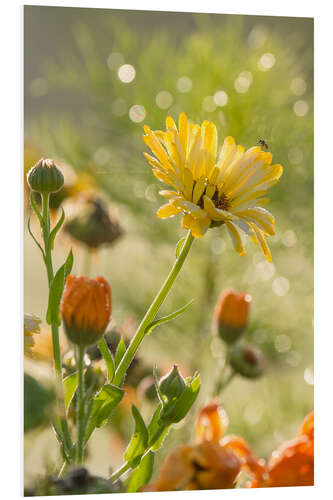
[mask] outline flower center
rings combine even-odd
[[[214,204],[217,209],[221,209],[227,211],[229,210],[230,206],[230,202],[227,196],[223,192],[219,192],[216,190],[213,197],[212,196],[212,200]]]

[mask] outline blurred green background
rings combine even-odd
[[[313,405],[313,19],[295,18],[41,7],[25,6],[25,113],[26,169],[42,156],[51,157],[72,167],[80,178],[87,173],[119,219],[124,234],[113,245],[103,247],[92,261],[91,275],[103,274],[113,289],[113,324],[122,325],[130,316],[138,323],[173,263],[175,243],[184,235],[179,218],[160,220],[154,214],[164,200],[157,194],[160,186],[143,157],[142,125],[147,124],[153,129],[163,129],[167,113],[176,119],[183,110],[192,121],[213,120],[217,125],[220,145],[227,134],[248,149],[261,137],[268,143],[274,162],[284,165],[284,173],[278,185],[271,190],[269,208],[276,217],[276,235],[269,239],[274,263],[270,265],[252,242],[246,243],[246,258],[238,257],[224,228],[212,229],[201,241],[196,241],[183,270],[161,311],[166,314],[195,297],[195,303],[185,315],[155,331],[143,344],[139,355],[149,364],[157,363],[164,371],[176,361],[186,375],[198,368],[203,378],[198,404],[206,403],[217,375],[218,357],[223,354],[223,346],[211,336],[212,312],[219,293],[228,286],[252,294],[251,318],[247,336],[264,350],[266,361],[265,375],[256,382],[235,378],[221,398],[231,421],[228,432],[240,434],[249,441],[258,455],[267,457],[277,445],[293,436],[304,416]],[[25,244],[25,310],[45,317],[47,284],[39,253],[26,233]],[[36,432],[27,437],[25,472],[27,479],[44,468],[51,452],[52,435]],[[105,439],[103,428],[94,435],[89,465],[94,473],[105,474],[116,461],[111,452],[112,440]],[[160,459],[179,441],[190,441],[193,437],[194,408],[188,418],[170,433]],[[61,264],[71,242],[60,236],[55,253],[55,262]],[[86,250],[75,244],[75,273],[83,273]]]

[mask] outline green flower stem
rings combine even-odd
[[[110,383],[112,379],[114,374],[114,363],[108,346],[104,336],[103,336],[101,340],[98,343],[98,347],[102,354],[106,364],[107,370],[107,378]]]
[[[82,464],[84,460],[84,447],[85,417],[84,384],[84,362],[85,346],[77,346],[75,350],[78,375],[78,383],[76,396],[77,396],[76,416],[77,432],[76,455],[76,464]]]
[[[236,374],[236,372],[231,368],[229,364],[230,354],[230,348],[227,344],[226,348],[226,352],[223,366],[215,385],[214,389],[213,396],[219,396],[222,391],[227,387],[232,380]],[[229,366],[230,370],[228,375],[226,375],[226,373]]]
[[[189,232],[179,254],[175,261],[173,266],[166,279],[153,301],[141,322],[136,333],[126,351],[117,369],[112,383],[117,386],[121,386],[127,371],[146,333],[147,326],[152,322],[171,288],[183,265],[194,239],[190,230]]]
[[[130,469],[132,468],[129,462],[126,462],[119,468],[110,476],[109,481],[112,483],[116,481],[119,478],[126,472]]]
[[[66,413],[64,398],[61,357],[58,325],[54,322],[51,326],[52,330],[52,335],[53,353],[56,378],[56,383],[58,398],[58,406],[61,426],[66,444],[70,450],[72,446],[72,442],[68,425],[65,415]],[[50,226],[49,203],[49,193],[42,193],[42,218],[43,222],[42,227],[42,233],[44,242],[45,264],[47,272],[49,288],[54,277],[50,241]]]

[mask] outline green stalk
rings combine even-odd
[[[126,351],[117,369],[112,383],[117,386],[121,386],[128,368],[130,365],[146,333],[147,326],[152,322],[171,288],[183,265],[194,239],[190,231],[189,230],[186,239],[179,254],[174,263],[172,268],[167,277],[141,322],[136,333]]]
[[[126,462],[119,468],[110,476],[109,481],[112,483],[116,481],[119,478],[126,472],[133,467],[130,464],[130,462]]]
[[[77,346],[75,351],[76,357],[76,361],[78,373],[78,381],[77,394],[76,421],[78,433],[77,432],[76,460],[77,464],[82,464],[84,460],[84,448],[85,416],[84,391],[84,362],[85,346]]]
[[[57,323],[51,324],[52,334],[53,353],[56,378],[56,383],[58,398],[58,405],[61,425],[65,441],[68,448],[71,449],[72,445],[72,442],[68,425],[65,415],[66,415],[66,411],[64,399],[64,395],[62,373],[61,355],[60,350],[59,331]],[[50,241],[49,243],[50,231],[49,198],[49,193],[42,193],[42,218],[43,222],[42,229],[42,233],[44,242],[45,264],[47,272],[49,288],[54,277]]]

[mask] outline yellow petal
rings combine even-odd
[[[270,250],[268,246],[264,235],[262,231],[254,224],[251,225],[257,237],[257,239],[262,250],[268,262],[272,262],[272,259]]]
[[[204,209],[211,220],[219,221],[223,221],[228,220],[232,218],[232,215],[225,211],[221,209],[217,209],[211,199],[209,198],[205,195],[203,199],[204,199]]]
[[[206,152],[205,156],[206,166],[206,175],[209,176],[215,164],[217,151],[217,130],[215,124],[212,122],[204,121],[202,125],[201,131],[202,135],[202,149]]]
[[[182,112],[179,117],[179,121],[178,125],[179,129],[179,136],[183,152],[184,158],[186,158],[187,148],[188,128],[188,122],[186,114]]]
[[[212,198],[213,197],[216,190],[216,186],[211,184],[209,184],[206,189],[206,195],[208,198]]]
[[[201,176],[196,182],[193,191],[193,195],[192,199],[193,203],[197,204],[199,200],[204,192],[206,187],[206,181],[204,176]]]
[[[191,171],[187,168],[184,169],[184,174],[183,181],[184,187],[183,191],[186,198],[191,201],[192,200],[193,182],[193,177]]]
[[[177,128],[175,123],[172,117],[168,116],[167,115],[166,122],[166,128],[168,129],[172,129],[176,131],[177,131]]]
[[[174,205],[171,202],[160,207],[157,212],[157,216],[160,218],[166,218],[171,217],[180,213],[182,210],[178,208]]]
[[[243,256],[245,255],[245,251],[239,234],[237,229],[235,227],[231,222],[225,221],[226,224],[232,239],[233,244],[235,248],[235,249],[239,255]]]

